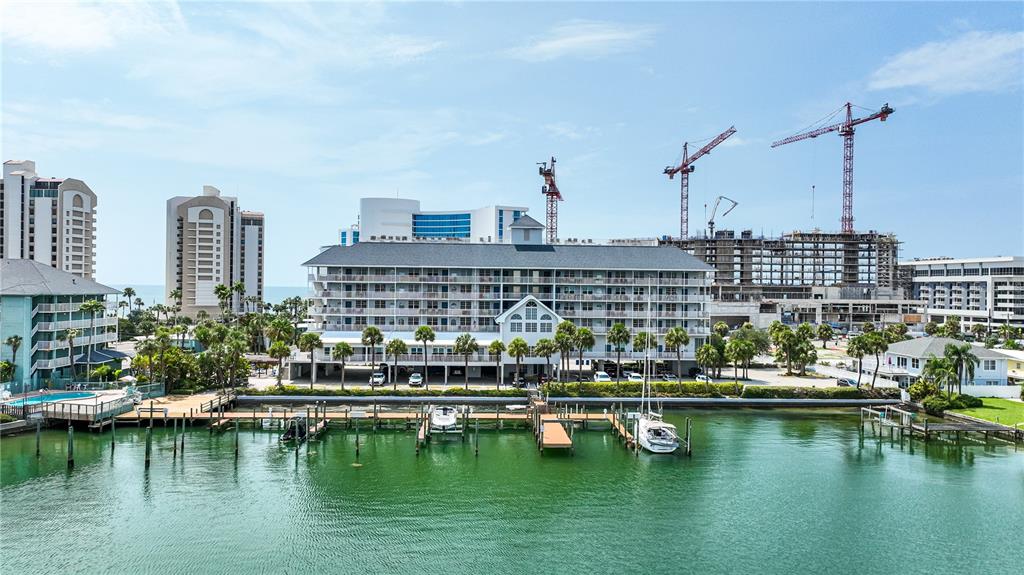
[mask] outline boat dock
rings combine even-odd
[[[1024,442],[1024,430],[978,419],[961,417],[932,421],[915,413],[890,405],[875,407],[861,407],[860,412],[862,434],[869,425],[873,436],[880,438],[887,432],[891,440],[895,440],[897,435],[901,444],[906,437],[911,440],[918,438],[926,442],[934,440],[952,442],[971,441],[988,443],[990,439],[1014,444]]]

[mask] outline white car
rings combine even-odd
[[[707,376],[703,374],[697,374],[695,377],[696,381],[708,383],[713,383],[712,379]]]
[[[418,373],[413,373],[409,375],[408,385],[411,387],[418,387],[423,385],[423,378],[422,374]]]
[[[371,387],[376,386],[381,386],[385,385],[386,381],[386,377],[384,373],[380,372],[375,372],[371,374],[370,383]]]
[[[610,375],[603,371],[597,371],[594,373],[593,380],[595,382],[610,382],[611,380]]]
[[[643,382],[644,380],[643,375],[638,373],[632,372],[628,374],[628,381],[631,382]]]

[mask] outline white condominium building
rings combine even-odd
[[[420,239],[442,240],[447,239],[475,242],[508,243],[508,227],[528,211],[526,207],[500,206],[491,206],[474,209],[433,212],[422,212],[419,200],[391,198],[361,198],[360,203],[359,223],[339,231],[339,244],[348,246],[363,241],[408,241]]]
[[[12,160],[4,162],[3,179],[0,183],[0,258],[31,260],[85,278],[93,278],[95,271],[95,225],[97,196],[83,181],[70,178],[41,178],[36,173],[35,162],[26,160]]]
[[[219,190],[211,186],[204,186],[202,195],[195,197],[175,197],[167,200],[166,273],[167,304],[174,304],[168,293],[175,289],[181,290],[182,313],[194,317],[201,309],[212,315],[219,313],[219,301],[214,289],[219,283],[231,287],[240,282],[244,285],[244,294],[233,294],[230,307],[236,311],[243,311],[245,303],[242,298],[252,296],[263,297],[264,215],[258,212],[242,212],[235,197],[222,196]]]
[[[906,261],[900,265],[910,268],[912,282],[913,298],[925,301],[927,313],[933,320],[940,322],[952,315],[960,316],[964,329],[975,323],[982,323],[995,330],[1000,324],[1009,324],[1018,327],[1024,326],[1024,256],[999,256],[961,259],[941,258]]]
[[[398,366],[421,367],[423,346],[413,335],[419,325],[431,326],[438,337],[430,346],[431,364],[448,373],[463,366],[463,358],[452,351],[457,335],[470,332],[482,349],[469,359],[470,377],[495,376],[496,361],[485,349],[498,338],[506,344],[520,336],[531,346],[541,338],[553,338],[556,325],[564,319],[594,331],[596,344],[584,353],[584,370],[594,361],[614,361],[617,352],[605,337],[613,324],[623,323],[633,335],[644,330],[658,335],[658,346],[648,354],[655,359],[674,360],[677,355],[664,347],[664,334],[672,327],[683,327],[692,338],[681,357],[692,362],[694,350],[707,340],[710,328],[707,308],[713,269],[677,247],[622,245],[544,245],[542,225],[526,215],[510,227],[510,243],[438,242],[361,242],[352,246],[332,246],[307,262],[314,306],[309,312],[325,346],[317,352],[318,364],[332,364],[331,347],[341,342],[349,343],[357,352],[348,362],[370,362],[369,351],[360,341],[362,329],[376,325],[389,341],[396,337],[407,342],[409,354],[398,358]],[[526,372],[539,373],[547,360],[538,356],[522,358]],[[626,344],[622,359],[634,361],[645,356]],[[504,377],[516,361],[506,353],[501,360]],[[376,352],[377,361],[385,361],[380,348]]]

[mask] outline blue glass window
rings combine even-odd
[[[469,238],[471,234],[471,214],[467,213],[457,214],[413,214],[413,237],[441,238]]]

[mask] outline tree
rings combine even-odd
[[[278,388],[282,386],[283,359],[290,355],[291,351],[288,345],[281,341],[274,341],[268,349],[268,355],[273,358],[278,360],[277,381]]]
[[[74,339],[79,335],[79,330],[71,328],[64,330],[63,339],[68,343],[69,355],[69,366],[70,366],[72,381],[75,377],[75,369],[74,346]]]
[[[248,346],[244,333],[238,329],[230,329],[223,344],[227,363],[228,380],[232,388],[236,387],[236,373],[240,361]]]
[[[316,351],[323,347],[323,343],[318,333],[306,332],[301,335],[298,342],[298,348],[302,351],[310,354],[311,366],[311,376],[310,389],[313,389],[317,376]]]
[[[876,326],[871,322],[864,322],[862,325],[862,333],[867,334],[876,331]]]
[[[959,339],[961,335],[960,317],[956,315],[953,315],[946,317],[944,323],[939,326],[937,334],[944,337],[951,338],[955,338]]]
[[[422,325],[417,328],[414,334],[414,339],[423,344],[423,350],[424,372],[423,377],[425,389],[429,390],[428,357],[429,343],[435,341],[436,337],[434,330],[430,326]]]
[[[719,321],[714,324],[713,328],[713,332],[720,336],[724,338],[729,334],[730,330],[728,324],[723,321]]]
[[[502,370],[501,365],[502,355],[505,351],[505,345],[499,338],[491,342],[488,347],[488,352],[494,359],[496,363],[496,389],[500,389],[501,375]]]
[[[826,345],[828,341],[834,340],[834,332],[832,328],[829,324],[820,324],[817,329],[817,337],[822,343],[822,349],[826,349]]]
[[[362,331],[361,338],[361,342],[364,347],[364,353],[367,347],[370,353],[371,375],[376,369],[376,347],[384,342],[384,337],[380,329],[375,326],[368,326]]]
[[[398,338],[394,338],[388,342],[384,352],[393,359],[392,371],[394,375],[392,379],[393,389],[397,391],[397,365],[398,357],[407,353],[408,353],[408,348],[405,342]],[[304,337],[309,334],[303,334]]]
[[[934,321],[930,321],[925,324],[924,329],[924,333],[929,336],[934,336],[938,332],[939,326]]]
[[[858,373],[856,386],[858,390],[861,384],[862,368],[862,358],[869,353],[864,339],[864,335],[860,335],[854,337],[849,340],[846,351],[847,355],[853,358],[857,361],[857,371]]]
[[[218,300],[221,313],[222,321],[226,321],[229,306],[229,302],[233,294],[232,290],[229,286],[222,284],[217,284],[214,288],[214,294]]]
[[[126,287],[122,292],[123,297],[129,302],[129,313],[132,311],[131,304],[136,295],[136,291],[130,287]]]
[[[118,302],[118,304],[119,312],[128,308],[130,308],[131,304],[127,301],[122,300]],[[125,317],[127,314],[127,312],[118,314],[122,317]]]
[[[17,353],[23,341],[21,335],[11,335],[4,340],[5,345],[11,348],[11,352],[12,358],[10,364],[10,378],[13,382],[15,376],[17,357]]]
[[[940,389],[945,388],[948,397],[952,397],[953,386],[958,378],[956,370],[952,363],[948,358],[944,357],[939,358],[932,355],[925,362],[921,374],[922,378],[933,383]]]
[[[546,376],[550,366],[550,357],[559,351],[558,350],[553,340],[546,338],[539,338],[534,347],[533,352],[535,356],[545,358],[545,374]]]
[[[721,362],[720,352],[715,346],[710,343],[706,343],[697,350],[695,357],[697,363],[706,373],[710,373],[712,368]]]
[[[621,377],[621,354],[624,348],[630,341],[631,336],[629,330],[621,323],[615,323],[608,331],[606,337],[609,344],[615,347],[616,355],[616,382],[619,382]],[[666,346],[668,343],[668,339],[666,336]]]
[[[944,356],[950,363],[957,375],[958,379],[958,394],[962,392],[962,386],[965,378],[969,381],[973,381],[975,374],[975,367],[980,363],[978,358],[973,352],[973,347],[969,344],[963,344],[959,345],[950,343],[946,345],[944,349]]]
[[[238,296],[239,303],[242,304],[244,301],[244,296],[246,291],[244,281],[237,281],[230,287],[233,294]]]
[[[984,324],[978,323],[974,323],[969,328],[972,335],[974,335],[976,339],[982,339],[986,336],[988,332],[987,328]]]
[[[270,341],[278,341],[287,342],[292,340],[293,328],[287,317],[279,316],[275,316],[264,329],[264,333]]]
[[[682,380],[682,361],[681,357],[682,351],[690,342],[689,336],[685,329],[677,326],[669,329],[665,335],[665,347],[669,350],[675,351],[677,360],[676,373],[677,377]]]
[[[634,351],[642,353],[649,349],[656,348],[657,344],[657,339],[655,335],[645,331],[641,331],[634,335],[632,346]],[[647,365],[645,364],[643,377],[646,384],[648,373]]]
[[[885,336],[881,332],[874,331],[863,334],[864,338],[865,346],[867,353],[873,354],[876,360],[875,367],[872,376],[871,389],[874,389],[880,364],[880,357],[888,348],[888,342]]]
[[[0,382],[13,381],[14,377],[14,365],[12,362],[5,360],[0,360]]]
[[[332,348],[332,359],[341,361],[341,389],[344,390],[345,382],[345,367],[347,359],[353,355],[354,351],[351,346],[351,345],[346,342],[340,342]]]
[[[560,353],[560,364],[564,364],[564,369],[560,369],[559,380],[563,381],[562,375],[568,373],[569,369],[569,358],[571,353],[574,348],[576,327],[571,321],[563,320],[556,328],[554,339],[555,344]]]
[[[158,327],[153,338],[159,351],[161,376],[162,381],[166,384],[166,367],[165,356],[166,352],[171,346],[171,331],[165,327]],[[221,337],[219,341],[223,341],[223,337]]]
[[[903,323],[893,323],[886,327],[883,333],[888,343],[895,343],[909,339],[908,332],[908,327]]]
[[[998,331],[999,335],[1003,340],[1005,342],[1013,339],[1014,333],[1014,327],[1007,323],[999,326]]]
[[[793,361],[800,338],[794,331],[787,326],[779,324],[782,326],[771,332],[773,343],[775,347],[775,362],[784,364],[786,368],[786,375],[792,375]]]
[[[91,381],[92,361],[92,356],[95,349],[95,340],[96,336],[95,329],[95,324],[96,314],[105,311],[105,305],[97,300],[93,299],[82,303],[79,309],[82,313],[86,313],[90,315],[90,333],[86,348],[87,377],[87,381]]]
[[[468,363],[470,356],[479,351],[479,345],[474,337],[468,333],[463,333],[456,338],[454,346],[454,352],[459,355],[462,355],[464,359],[464,386],[468,391]]]
[[[796,332],[797,336],[803,340],[811,341],[815,338],[816,334],[814,326],[807,322],[803,322],[797,326]]]
[[[508,354],[515,358],[516,364],[516,378],[520,372],[520,366],[522,358],[530,354],[530,349],[528,343],[521,337],[516,337],[508,344]]]
[[[579,351],[578,376],[578,382],[582,390],[582,380],[584,360],[584,352],[593,348],[596,342],[593,333],[590,329],[584,327],[577,330],[574,339],[574,347]]]
[[[734,368],[734,379],[738,380],[738,365],[744,365],[744,377],[746,377],[746,364],[755,357],[756,351],[753,343],[749,341],[741,339],[731,338],[726,344],[725,352],[727,359],[733,362]]]

